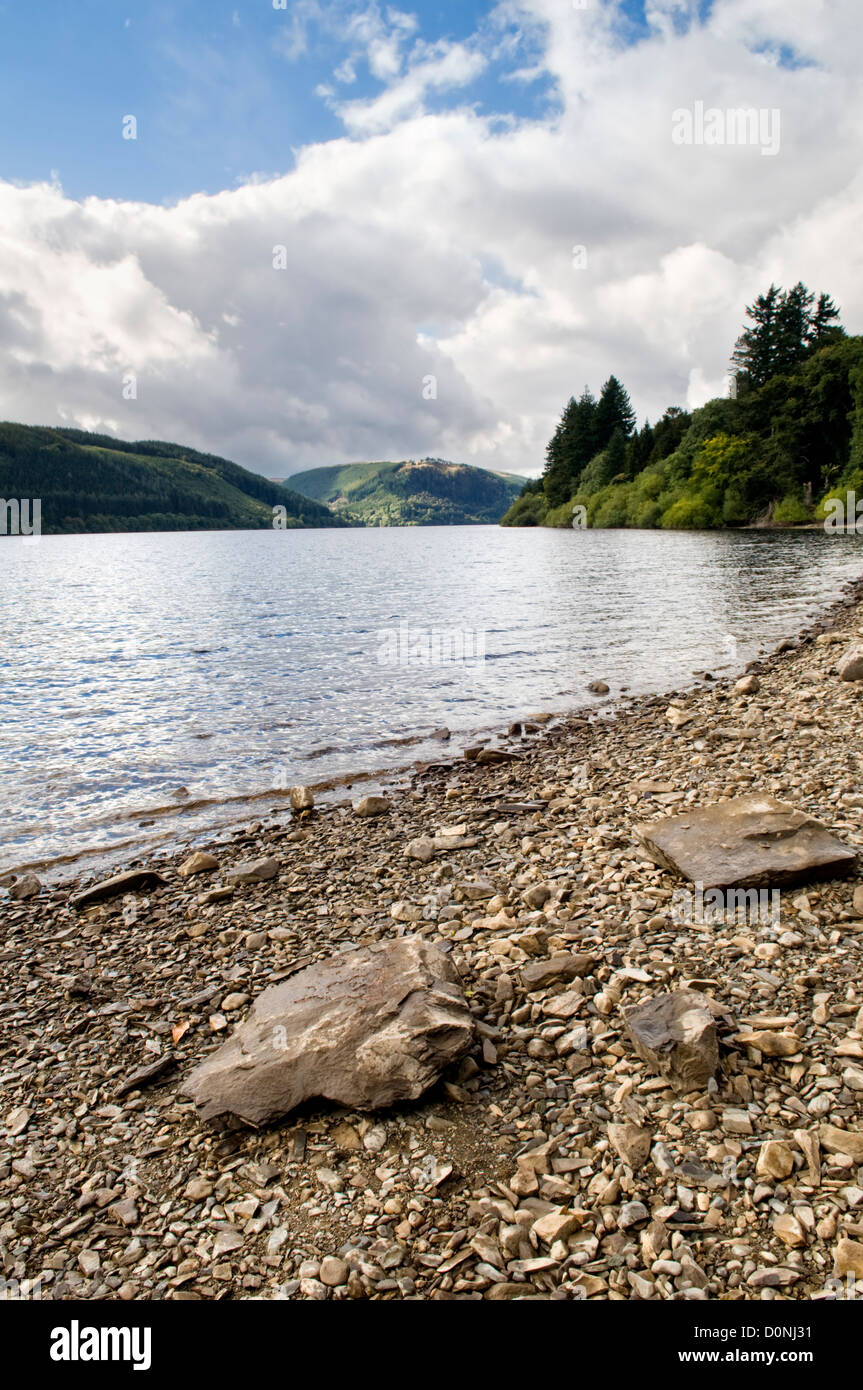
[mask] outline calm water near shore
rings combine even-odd
[[[802,626],[863,569],[863,544],[857,535],[770,532],[678,533],[441,527],[287,532],[209,532],[51,537],[0,541],[0,758],[0,868],[192,834],[269,813],[296,783],[318,783],[457,755],[463,736],[544,709],[562,711],[592,703],[586,683],[603,678],[615,695],[681,687],[700,669],[726,674]],[[442,725],[453,731],[450,744],[429,738]]]

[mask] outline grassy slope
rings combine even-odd
[[[41,498],[42,528],[45,533],[193,529],[232,529],[272,527],[275,507],[284,506],[287,526],[340,526],[346,523],[323,506],[220,457],[160,441],[129,443],[80,431],[0,424],[0,497]]]
[[[368,525],[476,524],[497,522],[517,495],[524,479],[466,465],[424,460],[396,462],[368,462],[310,470],[293,476],[288,482],[304,495],[332,505],[340,514]]]

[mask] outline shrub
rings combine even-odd
[[[664,529],[708,529],[718,525],[705,500],[696,494],[680,497],[662,516],[661,524]]]
[[[786,495],[774,506],[772,519],[775,524],[782,525],[797,525],[811,521],[811,511],[797,495]]]

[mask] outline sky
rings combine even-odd
[[[273,477],[350,460],[437,456],[530,475],[541,471],[545,445],[568,397],[617,374],[629,391],[641,422],[675,403],[692,408],[727,390],[728,361],[748,304],[773,281],[831,292],[850,332],[863,332],[863,51],[858,0],[442,0],[392,5],[356,0],[79,0],[0,0],[0,418],[97,430],[129,440],[163,438],[206,449]]]

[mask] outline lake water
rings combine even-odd
[[[863,570],[860,537],[808,533],[677,533],[440,527],[355,530],[210,532],[52,537],[0,540],[0,758],[0,868],[67,859],[86,850],[117,850],[183,836],[268,814],[296,783],[316,784],[457,755],[463,737],[542,709],[567,710],[592,702],[584,687],[600,677],[617,693],[667,690],[689,683],[698,668],[726,674],[801,626]],[[449,745],[428,738],[440,725],[453,731]]]

